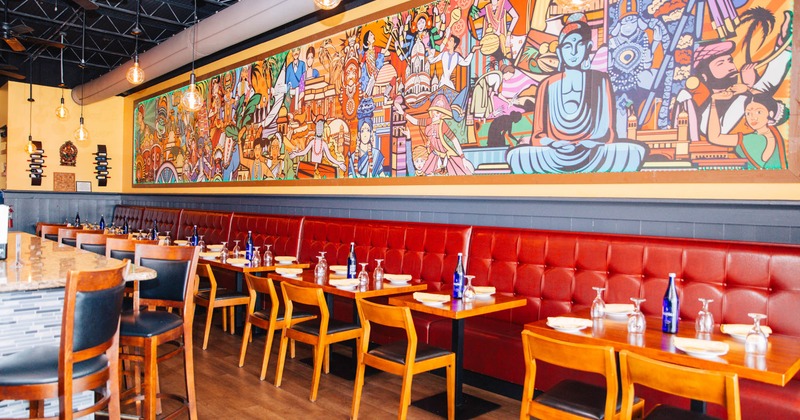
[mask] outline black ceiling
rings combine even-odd
[[[65,33],[63,54],[65,86],[71,87],[81,84],[81,79],[89,81],[130,60],[136,47],[136,37],[131,33],[136,26],[137,12],[137,0],[0,0],[4,12],[7,6],[7,18],[3,14],[3,29],[0,33],[5,40],[0,40],[0,63],[18,67],[16,72],[27,78],[32,69],[32,83],[56,87],[60,82],[60,65],[59,58],[62,50],[52,45],[61,41],[61,32]],[[190,26],[194,20],[194,0],[140,0],[139,17],[141,32],[138,38],[139,51],[143,52]],[[237,2],[239,0],[197,0],[197,16],[201,20]],[[5,38],[15,38],[26,50],[21,52],[13,50]],[[16,36],[13,29],[22,29],[25,25],[34,31]],[[86,67],[82,77],[80,67],[83,44]],[[82,36],[84,11],[86,19],[86,38]],[[10,77],[0,75],[0,86]],[[0,69],[8,71],[9,67],[0,65]],[[85,10],[82,5],[87,6],[96,10]],[[12,28],[11,33],[4,28]]]

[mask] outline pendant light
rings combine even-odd
[[[25,147],[24,151],[29,155],[33,153],[36,149],[32,139],[32,125],[33,103],[35,101],[32,96],[32,58],[29,63],[29,98],[27,99],[29,103],[29,132],[28,141]]]
[[[139,66],[138,45],[138,38],[142,31],[139,25],[140,19],[140,1],[137,0],[137,5],[136,24],[131,33],[135,36],[135,52],[133,58],[134,63],[132,67],[129,68],[126,74],[126,77],[129,82],[134,85],[138,85],[144,82],[145,76],[143,69]]]
[[[196,34],[198,21],[197,16],[197,1],[195,0],[194,3],[194,23],[192,29],[193,33],[192,52],[192,69],[190,77],[190,82],[187,90],[183,94],[181,101],[181,103],[185,110],[191,112],[195,112],[201,109],[203,105],[203,99],[196,86],[195,69]]]
[[[69,118],[69,110],[66,108],[64,98],[64,89],[65,85],[64,81],[63,60],[63,47],[60,53],[60,75],[61,77],[59,86],[61,89],[61,97],[59,106],[56,108],[55,113],[58,118],[62,120]],[[65,32],[60,32],[62,46],[64,43],[65,39]]]
[[[86,144],[89,139],[89,133],[84,124],[84,117],[83,113],[84,103],[84,70],[86,65],[85,60],[85,40],[86,18],[86,12],[84,8],[83,13],[82,42],[81,51],[81,109],[80,124],[78,129],[74,132],[73,137],[78,144]]]
[[[335,8],[341,3],[341,0],[314,0],[315,4],[319,7],[323,9],[328,10]]]

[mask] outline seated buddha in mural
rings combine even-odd
[[[647,150],[641,143],[617,138],[614,131],[614,101],[610,81],[606,73],[590,69],[590,54],[592,46],[592,33],[583,14],[577,13],[570,16],[559,36],[558,49],[560,72],[553,75],[542,81],[537,91],[532,133],[530,143],[512,148],[507,153],[506,159],[513,173],[561,173],[637,171]]]

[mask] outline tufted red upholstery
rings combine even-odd
[[[173,239],[184,239],[192,235],[194,225],[198,226],[198,235],[204,235],[203,241],[207,244],[217,244],[227,240],[229,236],[233,213],[190,209],[184,209],[181,214],[178,224],[178,229],[173,232]]]
[[[384,259],[383,265],[387,273],[398,274],[409,274],[428,283],[429,289],[436,290],[448,287],[451,283],[459,251],[466,255],[471,227],[460,225],[429,224],[406,222],[324,218],[305,218],[301,239],[299,261],[304,262],[315,262],[320,251],[327,251],[326,259],[330,265],[346,264],[350,243],[355,241],[355,250],[358,262],[368,262],[367,269],[371,271],[375,264],[375,259]]]
[[[158,228],[160,232],[165,232],[168,230],[172,232],[173,239],[177,229],[182,209],[166,208],[153,208],[147,207],[143,212],[141,228],[145,230],[152,228],[153,220],[157,221]]]
[[[116,205],[114,211],[112,222],[114,226],[123,226],[127,217],[129,229],[138,229],[143,228],[142,223],[142,219],[145,208],[143,207],[136,206]]]
[[[249,213],[237,213],[233,216],[230,234],[230,241],[237,239],[244,245],[248,231],[252,231],[254,245],[263,247],[259,250],[262,254],[265,250],[264,244],[272,244],[271,250],[275,256],[288,255],[297,257],[300,233],[303,217],[297,216],[268,215]]]

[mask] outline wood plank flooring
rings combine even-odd
[[[258,379],[265,341],[264,336],[257,336],[249,346],[245,366],[238,368],[241,335],[231,335],[221,330],[221,316],[215,316],[207,351],[201,349],[205,317],[202,309],[197,311],[194,338],[195,372],[199,419],[349,419],[354,383],[331,374],[322,376],[317,402],[309,402],[312,368],[299,360],[311,356],[311,347],[297,342],[297,358],[287,360],[281,388],[276,388],[273,384],[276,367],[279,335],[276,336],[265,382]],[[365,419],[396,419],[402,378],[383,372],[366,377],[359,417]],[[485,419],[510,419],[519,417],[520,402],[466,385],[465,392],[499,404],[500,408],[479,418]],[[159,365],[162,391],[183,394],[183,357],[177,356]],[[412,389],[412,401],[445,391],[445,378],[425,372],[414,377]],[[413,406],[409,407],[408,419],[435,419],[442,418]],[[333,350],[343,354],[349,354],[350,349],[339,346]],[[164,401],[165,411],[170,409],[170,401]]]

